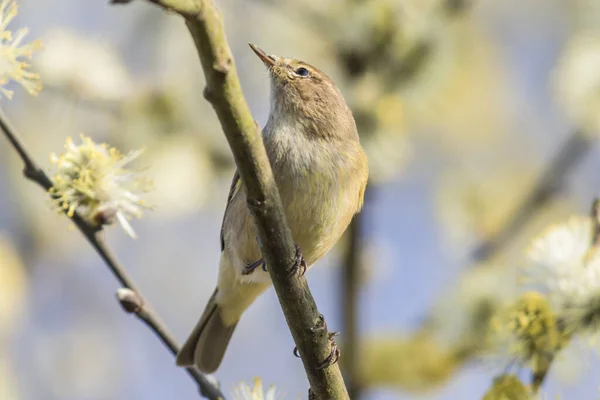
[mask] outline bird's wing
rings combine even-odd
[[[223,229],[226,216],[230,205],[232,200],[240,190],[242,185],[242,183],[237,169],[233,177],[229,193],[228,195],[226,208],[224,213],[223,220],[220,233],[220,237],[221,251],[223,251],[225,246],[224,237],[224,233]]]
[[[239,174],[236,169],[231,185],[227,200],[227,203],[223,218],[220,234],[220,239],[221,251],[224,251],[225,244],[224,231],[224,225],[226,216],[230,205],[233,199],[242,187],[242,182]],[[262,258],[251,264],[246,267],[248,274],[254,271],[258,266],[262,266],[266,271],[265,266],[264,258]]]

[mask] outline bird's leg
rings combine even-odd
[[[289,272],[290,276],[295,274],[300,270],[300,276],[302,276],[306,273],[307,267],[306,263],[303,257],[302,251],[298,244],[295,244],[296,252],[294,263],[291,268]],[[242,272],[242,275],[248,275],[254,272],[256,268],[262,265],[263,271],[267,272],[267,268],[263,257],[255,262],[246,266]]]
[[[295,246],[296,250],[296,254],[294,262],[289,272],[289,276],[295,275],[299,270],[299,276],[303,276],[306,273],[307,267],[306,263],[304,259],[302,251],[299,245],[296,242]]]
[[[245,267],[242,272],[242,275],[248,275],[253,273],[255,269],[261,265],[262,265],[262,269],[267,272],[266,264],[263,257],[255,262]]]

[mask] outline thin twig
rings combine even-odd
[[[591,207],[590,214],[592,226],[592,233],[591,248],[597,248],[600,244],[600,198],[596,197],[593,201]]]
[[[128,289],[139,302],[143,311],[135,314],[142,319],[169,349],[174,356],[179,351],[179,345],[166,326],[153,311],[132,278],[108,248],[102,237],[102,227],[95,227],[89,224],[76,213],[71,219],[79,230],[101,257],[122,286]],[[48,191],[53,185],[51,180],[30,155],[26,148],[10,125],[4,113],[0,110],[0,128],[19,155],[24,164],[24,176],[36,183]],[[216,400],[225,398],[220,391],[203,375],[196,369],[188,368],[188,372],[198,385],[203,396],[211,400]]]
[[[23,172],[26,177],[42,186],[47,191],[54,185],[46,174],[39,167],[32,158],[24,145],[20,140],[13,132],[14,132],[3,112],[0,109],[0,128],[5,134],[5,135],[24,163],[24,168]]]
[[[582,131],[575,131],[569,137],[549,164],[516,210],[498,232],[488,238],[473,251],[471,257],[474,262],[489,259],[503,249],[530,219],[534,215],[535,211],[545,204],[560,187],[568,173],[583,157],[591,147],[593,141]]]
[[[291,232],[287,224],[278,189],[276,185],[260,132],[251,114],[242,92],[232,54],[226,39],[220,13],[211,0],[147,0],[166,9],[182,15],[193,38],[199,55],[206,81],[205,96],[214,108],[230,146],[246,192],[248,206],[256,224],[262,254],[269,266],[268,270],[287,322],[299,352],[313,393],[321,400],[348,399],[348,394],[338,364],[333,364],[323,368],[321,364],[328,358],[332,351],[330,335],[307,284],[306,278],[300,274],[289,274],[298,256]]]
[[[136,292],[127,288],[122,288],[117,291],[116,297],[125,311],[129,313],[133,313],[142,321],[154,332],[158,335],[161,340],[169,349],[173,355],[177,354],[180,348],[178,343],[167,329],[165,325],[161,323],[159,318],[153,310],[146,305],[142,297]],[[196,368],[186,368],[187,373],[197,382],[200,389],[200,393],[205,397],[212,400],[223,400],[224,396],[216,386],[206,378],[207,377]]]

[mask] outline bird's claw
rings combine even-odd
[[[243,268],[242,275],[248,275],[252,274],[257,267],[262,265],[262,267],[263,271],[267,271],[266,263],[265,262],[263,258],[261,258],[255,262]]]
[[[294,263],[291,268],[289,272],[289,276],[293,276],[300,270],[299,276],[303,276],[307,270],[307,266],[305,261],[303,257],[302,251],[298,244],[295,244],[296,252]],[[253,263],[246,266],[242,271],[242,275],[251,275],[260,265],[263,271],[268,272],[268,270],[264,258],[261,258]]]
[[[321,370],[330,366],[336,363],[339,359],[341,352],[336,343],[334,337],[339,335],[341,332],[330,332],[328,338],[331,343],[331,351],[327,358],[323,362],[317,366],[317,370]]]
[[[307,269],[307,265],[304,259],[302,251],[298,244],[296,242],[295,246],[296,250],[296,254],[295,258],[294,263],[289,272],[289,276],[293,276],[294,275],[299,271],[299,276],[303,276],[306,273]]]
[[[334,339],[334,337],[340,335],[340,332],[328,332],[328,338],[331,343],[331,351],[327,358],[323,362],[317,366],[317,369],[320,370],[332,365],[336,363],[339,359],[341,352],[337,344]],[[321,313],[319,316],[319,320],[315,326],[310,330],[314,331],[327,330],[327,326],[323,315]],[[294,347],[293,351],[294,357],[300,358],[298,347]]]

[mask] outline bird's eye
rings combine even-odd
[[[296,69],[295,73],[300,76],[303,77],[307,77],[309,76],[309,72],[306,68],[302,67]]]

